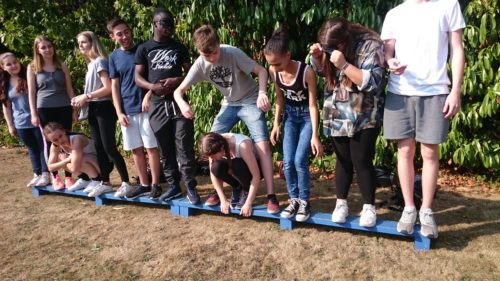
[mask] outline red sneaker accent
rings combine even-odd
[[[267,212],[271,214],[276,214],[280,212],[279,202],[277,200],[275,196],[274,198],[268,199],[267,206]]]
[[[206,200],[204,204],[207,206],[215,206],[219,204],[220,204],[220,200],[218,195],[217,192],[210,193]]]

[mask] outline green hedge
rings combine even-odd
[[[84,62],[77,53],[75,35],[82,30],[92,30],[99,35],[109,50],[116,48],[105,32],[105,22],[113,16],[120,16],[133,26],[136,41],[145,41],[151,37],[151,12],[154,7],[167,7],[177,18],[176,38],[190,47],[192,59],[197,57],[191,38],[192,31],[201,24],[209,23],[218,28],[222,42],[238,46],[260,63],[265,65],[262,49],[275,28],[282,22],[291,30],[293,41],[292,50],[294,59],[306,58],[308,44],[315,41],[317,32],[322,22],[330,16],[339,15],[368,26],[380,32],[386,12],[402,1],[355,0],[351,1],[337,0],[280,0],[270,1],[248,0],[231,1],[213,0],[132,1],[120,0],[83,1],[65,0],[56,1],[44,0],[18,0],[3,4],[0,8],[0,38],[3,46],[18,53],[24,62],[30,61],[33,38],[40,33],[53,38],[60,54],[69,66],[76,91],[81,92],[85,69]],[[440,147],[440,158],[443,163],[468,169],[497,179],[500,168],[500,128],[499,124],[500,84],[500,44],[498,40],[499,13],[498,1],[460,1],[467,25],[464,36],[467,64],[464,76],[462,110],[452,122],[452,131],[447,142]],[[220,103],[221,95],[210,85],[204,83],[194,87],[190,92],[190,97],[196,116],[196,137],[209,130]],[[395,167],[395,145],[379,137],[377,144],[376,164]],[[322,161],[314,161],[317,166],[330,170],[333,159],[327,158]],[[2,131],[1,144],[13,144],[12,140],[5,134],[4,125],[0,125]],[[271,128],[272,113],[268,113],[268,124]],[[328,149],[331,145],[330,140],[323,139]],[[245,132],[245,128],[240,125],[238,129]],[[275,147],[277,158],[280,153]]]

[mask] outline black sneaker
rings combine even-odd
[[[150,195],[150,199],[157,199],[161,196],[162,192],[161,186],[159,185],[153,184],[151,190]]]
[[[181,196],[182,194],[180,187],[177,185],[173,184],[168,187],[166,192],[162,194],[159,198],[159,200],[166,201],[168,201],[176,198]]]
[[[283,218],[289,219],[295,216],[299,207],[299,199],[297,198],[291,198],[289,201],[289,205],[281,212],[280,216]]]
[[[244,190],[242,190],[239,202],[238,202],[234,208],[237,210],[241,210],[247,199],[249,192]]]
[[[147,194],[151,192],[151,188],[150,186],[146,186],[140,185],[133,189],[132,189],[130,193],[125,195],[126,198],[133,199]]]
[[[201,199],[196,189],[197,188],[188,188],[187,191],[187,195],[186,197],[189,202],[194,205],[198,205],[201,203]]]
[[[232,190],[231,198],[230,203],[233,208],[239,203],[242,191],[242,187],[240,186],[236,186],[238,187],[233,187]]]
[[[299,199],[299,207],[296,216],[296,221],[301,222],[303,222],[307,220],[310,216],[310,210],[311,208],[309,202]]]

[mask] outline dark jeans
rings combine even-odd
[[[335,181],[336,185],[336,194],[338,199],[347,199],[349,189],[353,179],[354,168],[356,171],[358,183],[363,197],[364,204],[374,204],[375,198],[375,175],[373,165],[373,159],[375,152],[375,143],[381,128],[371,128],[369,129],[364,129],[356,133],[352,138],[346,137],[334,137],[333,140],[335,153],[337,158],[335,171],[336,173]]]
[[[241,186],[244,191],[249,191],[250,184],[252,179],[252,175],[245,161],[241,158],[232,158],[231,161],[231,169],[229,166],[228,160],[226,159],[219,160],[212,162],[211,169],[212,174],[219,179],[228,184],[232,187],[236,188]]]
[[[163,169],[168,185],[179,185],[181,175],[186,188],[192,189],[197,187],[196,174],[196,164],[194,148],[194,125],[193,120],[182,118],[169,119],[164,126],[158,130],[155,134],[160,151],[163,164]]]
[[[129,182],[129,176],[125,162],[122,156],[119,152],[116,145],[116,136],[115,136],[117,117],[114,106],[110,100],[104,101],[95,101],[89,102],[89,109],[88,120],[91,136],[94,141],[98,162],[101,172],[101,179],[105,182],[109,182],[109,176],[115,165],[122,181],[123,182]]]
[[[26,128],[24,129],[16,129],[18,135],[22,141],[28,149],[30,159],[33,171],[35,174],[39,175],[43,172],[47,172],[48,170],[44,155],[44,145],[43,141],[42,134],[39,128]]]

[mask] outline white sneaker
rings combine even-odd
[[[42,172],[42,173],[39,178],[35,185],[38,186],[46,186],[50,184],[50,173],[48,172]]]
[[[371,227],[375,226],[376,222],[376,213],[375,206],[371,204],[364,204],[363,207],[360,218],[360,223],[359,221],[360,226],[367,227]]]
[[[88,184],[86,188],[83,189],[83,192],[88,193],[92,192],[99,184],[100,186],[100,181],[97,181],[91,180],[89,184]]]
[[[100,195],[104,193],[112,192],[113,190],[111,186],[102,182],[94,188],[88,195],[88,197],[95,197]]]
[[[416,219],[417,215],[416,208],[414,207],[404,207],[404,209],[401,217],[397,225],[397,231],[403,234],[411,235],[414,231],[414,226]]]
[[[129,194],[133,188],[133,187],[130,183],[126,182],[122,182],[121,186],[120,187],[114,194],[115,197],[125,197],[127,193],[128,194]]]
[[[348,215],[348,208],[347,201],[345,200],[337,200],[335,209],[332,214],[332,221],[336,223],[345,223]]]
[[[419,213],[419,218],[421,226],[420,233],[424,236],[428,238],[437,238],[438,236],[438,232],[437,225],[433,217],[433,213],[431,209],[427,208],[425,209],[421,209]]]
[[[36,184],[39,180],[41,176],[41,175],[34,174],[34,176],[26,186],[28,187],[32,187],[37,186]]]
[[[68,186],[68,191],[75,191],[83,189],[87,187],[91,182],[92,181],[87,181],[81,178],[79,178],[74,184],[69,187]]]

